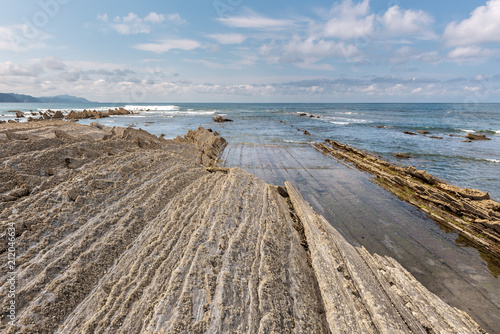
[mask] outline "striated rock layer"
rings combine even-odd
[[[89,127],[57,121],[0,126],[0,166],[1,178],[0,221],[16,226],[16,319],[13,326],[8,324],[7,269],[2,265],[2,320],[0,331],[7,333],[375,333],[483,333],[482,329],[464,313],[447,305],[428,291],[394,260],[370,254],[363,248],[353,247],[305,201],[293,185],[286,183],[286,188],[273,186],[238,168],[229,169],[213,167],[225,141],[215,133],[201,128],[173,141],[161,139],[140,130],[104,127],[98,124]],[[6,262],[6,236],[2,235],[2,260]]]
[[[418,170],[413,167],[402,167],[391,164],[372,155],[326,138],[325,143],[313,143],[313,147],[327,155],[353,164],[358,168],[377,176],[377,182],[404,200],[420,208],[436,221],[461,232],[463,236],[495,257],[500,259],[500,203],[491,200],[489,194],[475,189],[464,189],[451,185],[423,171]]]

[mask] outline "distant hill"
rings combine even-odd
[[[93,103],[85,98],[81,98],[68,95],[61,95],[50,97],[35,97],[28,95],[19,94],[11,93],[0,93],[0,102],[21,103],[25,102],[28,103]]]

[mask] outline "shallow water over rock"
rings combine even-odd
[[[348,167],[324,156],[304,143],[289,143],[285,145],[230,143],[223,154],[221,165],[228,167],[240,167],[254,174],[269,183],[279,185],[288,180],[297,186],[307,201],[352,243],[364,246],[369,252],[393,257],[417,278],[427,288],[453,306],[467,312],[490,333],[494,333],[500,320],[500,283],[498,262],[493,261],[476,249],[465,244],[458,234],[443,228],[426,217],[424,213],[397,198],[373,183],[370,175]]]

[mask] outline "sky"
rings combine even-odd
[[[182,1],[164,0],[85,0],[0,0],[0,92],[47,96],[69,94],[101,102],[438,102],[478,103],[500,102],[500,0],[343,0],[337,1],[315,0],[186,0]]]

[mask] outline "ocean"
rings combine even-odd
[[[188,103],[142,104],[106,103],[84,104],[0,103],[0,120],[6,120],[16,118],[9,110],[21,110],[26,116],[49,109],[67,111],[88,109],[106,111],[111,108],[123,107],[137,114],[126,116],[114,116],[96,121],[108,126],[130,126],[143,129],[156,135],[164,134],[166,138],[174,138],[200,126],[216,130],[231,143],[275,144],[288,146],[303,145],[310,141],[322,141],[327,138],[379,155],[386,160],[422,169],[454,185],[488,191],[493,199],[500,200],[500,104],[440,104],[327,103],[310,104],[282,103],[237,104],[231,103]],[[492,140],[464,142],[466,133],[485,135]],[[221,115],[234,121],[227,123],[213,123],[212,118],[217,115]],[[398,159],[392,156],[396,153],[410,154],[410,159]],[[417,133],[417,130],[429,131],[429,134],[407,135],[405,131]],[[81,124],[89,124],[97,120],[80,120]],[[304,135],[303,130],[307,130],[312,136]],[[437,139],[429,136],[444,138]]]

